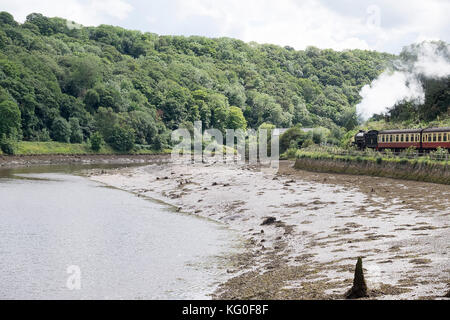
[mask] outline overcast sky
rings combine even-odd
[[[350,48],[370,49],[398,54],[403,46],[416,42],[439,39],[450,42],[450,0],[369,0],[229,0],[34,0],[0,0],[0,11],[7,11],[13,14],[16,20],[22,22],[29,13],[38,12],[51,17],[58,16],[86,25],[112,24],[131,29],[152,32],[165,35],[200,35],[212,37],[220,37],[224,36],[238,38],[248,42],[270,43],[302,49],[310,45],[322,48],[331,48],[339,50]]]

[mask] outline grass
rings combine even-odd
[[[413,158],[408,158],[404,155],[394,156],[371,151],[352,154],[335,154],[323,150],[318,149],[314,150],[289,150],[284,156],[290,159],[297,159],[295,168],[318,172],[339,173],[374,176],[422,181],[446,184],[450,184],[450,173],[449,171],[450,161],[432,159],[430,156],[425,156]]]
[[[296,158],[306,158],[320,160],[337,160],[347,162],[366,163],[371,162],[376,163],[380,165],[384,163],[397,163],[406,165],[407,164],[415,165],[420,164],[427,166],[434,166],[432,165],[445,166],[443,167],[450,165],[450,161],[442,161],[430,159],[426,157],[421,157],[412,159],[397,157],[392,158],[388,157],[378,156],[368,156],[360,155],[356,156],[352,155],[336,155],[324,153],[312,152],[303,152],[301,151],[296,154]]]
[[[315,146],[315,147],[304,149],[290,149],[281,157],[288,159],[295,159],[304,158],[320,160],[338,160],[346,162],[351,162],[362,163],[373,162],[378,164],[389,163],[411,164],[415,165],[419,164],[426,165],[441,165],[446,166],[450,165],[450,161],[433,159],[433,155],[427,155],[419,157],[408,157],[408,154],[400,154],[396,156],[392,154],[382,153],[372,150],[350,152],[349,154],[345,154],[346,150],[334,147],[319,147]]]
[[[118,154],[116,155],[124,154],[114,151],[109,145],[104,145],[99,152],[94,152],[87,143],[79,144],[62,143],[53,141],[49,142],[37,142],[19,141],[17,146],[15,155],[93,155],[97,154],[106,155]],[[170,153],[170,150],[157,151],[145,148],[137,148],[136,150],[126,154],[148,155],[157,154],[166,154]],[[0,154],[2,154],[1,150]]]

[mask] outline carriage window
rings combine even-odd
[[[409,134],[407,134],[406,137],[406,142],[409,142]]]
[[[396,135],[396,142],[399,142],[399,135]]]
[[[442,141],[442,137],[440,133],[438,136],[438,142],[441,142]]]
[[[401,138],[401,142],[405,141],[404,140],[404,135],[402,133]]]
[[[390,137],[390,142],[393,142],[393,136],[392,135],[388,136]]]
[[[437,140],[437,135],[435,134],[433,134],[433,142],[436,142]]]
[[[447,133],[444,133],[443,136],[443,142],[446,142],[447,140]]]

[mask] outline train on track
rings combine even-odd
[[[412,146],[421,152],[426,152],[440,148],[446,149],[450,151],[450,127],[444,128],[411,129],[376,131],[378,130],[364,131],[360,131],[355,137],[354,143],[359,149],[363,150],[367,148],[382,151],[386,149],[389,149],[395,152],[399,152]]]

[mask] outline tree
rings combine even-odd
[[[69,124],[65,119],[61,117],[58,117],[53,121],[51,135],[54,140],[60,142],[64,142],[66,143],[70,141],[71,132],[71,128]]]
[[[376,78],[394,55],[358,50],[339,52],[314,48],[298,51],[273,45],[248,44],[236,39],[211,39],[203,37],[162,36],[134,31],[112,26],[84,27],[59,18],[50,18],[37,13],[31,13],[23,24],[16,23],[10,13],[0,12],[0,87],[8,92],[9,100],[18,105],[20,112],[20,124],[16,129],[25,140],[46,140],[48,132],[54,139],[53,124],[58,123],[60,132],[63,126],[58,118],[77,118],[84,138],[99,130],[108,144],[115,125],[130,127],[135,131],[135,142],[141,144],[155,144],[159,136],[177,128],[186,121],[201,120],[204,128],[217,128],[223,132],[228,127],[257,129],[262,123],[271,123],[278,127],[290,127],[294,124],[300,124],[304,127],[323,126],[331,129],[337,126],[349,129],[356,125],[355,106],[360,100],[359,90]],[[411,119],[430,120],[447,116],[448,96],[448,78],[425,82],[426,104],[413,111]],[[417,59],[417,54],[410,50],[403,53],[404,59]],[[439,52],[448,57],[447,43],[438,44]],[[76,137],[71,134],[70,141],[81,141],[78,127]],[[230,105],[241,109],[245,120]],[[400,108],[404,117],[406,109]]]
[[[114,126],[119,123],[118,122],[119,116],[110,108],[106,108],[100,107],[94,118],[95,118],[95,125],[96,129],[100,132],[107,142],[108,140],[109,142],[109,137],[111,137]]]
[[[83,133],[80,126],[79,121],[79,119],[75,118],[71,118],[69,119],[70,133],[70,142],[73,143],[82,143],[83,141]]]
[[[8,100],[4,100],[0,102],[0,136],[4,135],[8,138],[16,137],[20,129],[20,125],[21,115],[18,105],[14,101]]]
[[[280,141],[280,152],[283,153],[288,149],[292,147],[293,146],[296,148],[300,148],[307,137],[306,133],[300,128],[300,127],[296,126],[288,130],[281,136]]]
[[[17,26],[17,22],[15,21],[13,16],[7,12],[2,11],[1,13],[0,11],[0,24],[3,24],[13,26]]]
[[[245,130],[247,127],[247,122],[245,118],[241,109],[237,107],[230,107],[229,111],[228,112],[226,123],[227,125],[227,129],[231,129],[235,130],[240,129]]]
[[[84,102],[87,108],[92,112],[97,110],[99,106],[100,102],[100,97],[96,90],[92,89],[89,89],[86,93],[85,97],[84,98]]]
[[[91,149],[96,152],[99,152],[104,143],[103,137],[102,136],[99,132],[95,132],[91,137],[90,139]]]
[[[9,138],[7,138],[6,134],[2,134],[1,136],[0,134],[0,150],[4,153],[8,155],[12,155],[15,153],[16,147],[16,143],[15,139]]]
[[[120,152],[129,152],[134,148],[135,144],[135,135],[134,130],[129,127],[120,126],[116,124],[113,128],[111,137],[109,139],[109,144],[116,150]]]

